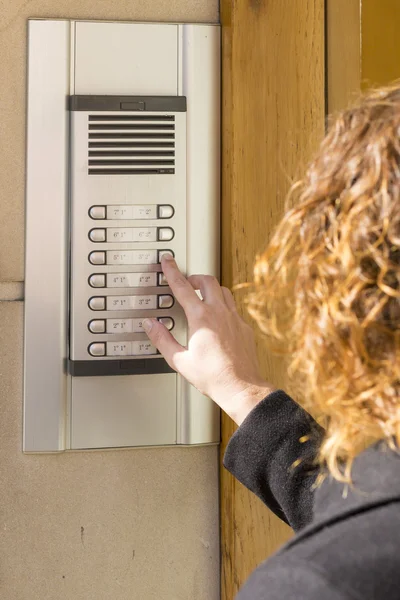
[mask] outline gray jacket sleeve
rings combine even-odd
[[[309,414],[304,410],[281,389],[270,394],[253,409],[229,441],[224,458],[224,466],[242,483],[253,492],[277,515],[297,531],[309,523],[312,519],[313,499],[313,486],[317,473],[314,461],[323,432]],[[307,441],[299,442],[303,436],[310,436]]]

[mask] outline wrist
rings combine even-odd
[[[236,424],[240,425],[248,415],[264,398],[275,390],[274,386],[263,380],[255,382],[238,382],[233,388],[224,390],[219,397],[213,398],[214,400],[221,408]]]

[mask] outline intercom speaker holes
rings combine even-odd
[[[175,116],[170,114],[160,115],[148,114],[144,115],[132,114],[109,115],[101,114],[88,114],[88,139],[89,143],[88,158],[88,175],[140,175],[175,174]]]

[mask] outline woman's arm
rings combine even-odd
[[[224,466],[242,483],[259,497],[273,512],[297,531],[309,523],[312,517],[313,501],[313,484],[315,483],[316,473],[313,463],[322,432],[313,419],[282,390],[276,390],[260,402],[248,415],[242,424],[229,441],[224,458]]]
[[[163,355],[170,366],[180,373],[201,392],[214,400],[240,427],[230,442],[224,462],[234,475],[257,494],[282,518],[297,528],[305,524],[311,516],[312,500],[311,486],[313,480],[308,474],[310,458],[316,449],[311,442],[300,444],[299,438],[310,432],[310,418],[283,392],[277,391],[260,376],[253,330],[238,314],[231,292],[220,285],[214,277],[202,275],[193,275],[187,278],[180,272],[173,258],[167,255],[162,258],[162,268],[175,297],[185,311],[189,332],[187,349],[180,345],[166,328],[155,319],[145,319],[143,325],[151,341]],[[301,458],[306,461],[296,469],[292,466],[294,461]],[[198,297],[195,290],[200,290],[203,301]]]

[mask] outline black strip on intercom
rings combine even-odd
[[[69,100],[69,111],[132,111],[177,112],[186,112],[186,97],[182,96],[110,96],[88,95],[72,95]]]
[[[162,357],[152,359],[137,359],[115,360],[88,360],[68,361],[68,369],[70,374],[75,377],[96,376],[133,375],[153,374],[162,373],[171,373],[175,372]]]

